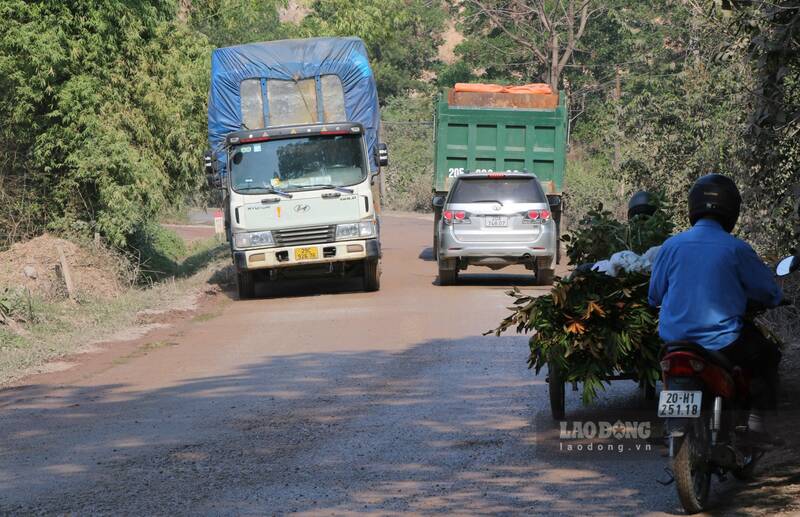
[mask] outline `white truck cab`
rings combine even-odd
[[[255,281],[275,279],[285,275],[323,273],[362,276],[365,291],[374,291],[380,288],[380,229],[377,198],[379,190],[375,185],[377,174],[370,171],[369,158],[363,127],[355,122],[277,127],[254,131],[240,131],[229,134],[225,144],[227,171],[224,180],[210,170],[217,186],[225,189],[226,224],[237,274],[237,285],[241,299],[253,296]],[[381,166],[388,162],[384,146],[380,146],[378,161]],[[218,160],[208,159],[211,168]]]

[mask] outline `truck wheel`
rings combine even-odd
[[[446,269],[447,262],[455,262],[451,261],[439,260],[438,263],[439,267],[438,271],[439,281],[439,285],[442,286],[454,285],[458,279],[458,270],[456,264],[449,264],[453,267],[450,269]]]
[[[561,240],[561,228],[560,215],[557,221],[556,219],[556,264],[561,264],[561,253],[562,255],[561,248],[562,245]]]
[[[434,208],[434,217],[433,240],[433,256],[434,260],[438,260],[439,236],[439,223],[441,219],[442,215],[442,210],[438,208]]]
[[[380,279],[381,273],[380,262],[379,258],[375,260],[369,259],[364,260],[363,283],[363,287],[365,291],[370,292],[378,291],[380,288]]]
[[[237,287],[239,299],[241,300],[253,298],[255,294],[255,281],[253,272],[249,271],[237,271]]]

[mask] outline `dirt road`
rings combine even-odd
[[[647,452],[576,453],[565,451],[548,414],[544,372],[537,377],[525,367],[527,350],[525,337],[480,337],[505,314],[505,290],[511,285],[538,292],[525,269],[489,274],[487,270],[468,271],[462,286],[437,287],[429,248],[431,222],[423,218],[386,216],[383,224],[385,260],[382,291],[359,293],[359,283],[335,281],[290,283],[264,298],[241,302],[222,297],[201,316],[178,324],[134,345],[124,345],[69,371],[29,378],[24,385],[0,391],[0,514],[277,514],[292,512],[326,514],[442,513],[447,514],[672,514],[679,510],[673,487],[657,485],[666,463],[658,446]],[[632,382],[616,383],[597,405],[583,409],[577,395],[568,391],[568,419],[581,421],[650,420],[652,412]],[[725,499],[733,483],[718,488],[715,498]]]

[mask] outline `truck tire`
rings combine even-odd
[[[433,241],[433,258],[438,261],[439,235],[439,223],[441,219],[442,215],[442,210],[439,208],[435,208],[434,211]]]
[[[252,271],[237,271],[237,290],[239,299],[242,300],[253,298],[255,294],[255,279]]]
[[[439,285],[442,286],[446,286],[453,285],[457,282],[458,278],[458,270],[456,264],[451,264],[452,268],[446,268],[447,265],[446,262],[455,262],[453,261],[438,260],[439,269],[438,267]]]
[[[561,227],[560,214],[556,222],[556,264],[561,264],[561,257],[562,253],[561,248],[562,245],[561,240]]]
[[[380,259],[367,259],[364,261],[363,272],[363,289],[367,292],[374,292],[380,290],[380,278],[381,274]]]

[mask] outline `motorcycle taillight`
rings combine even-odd
[[[703,371],[705,367],[705,362],[698,358],[682,354],[672,354],[661,361],[660,365],[663,372],[668,376],[683,377],[696,375]]]

